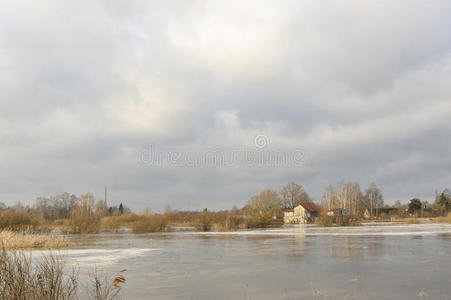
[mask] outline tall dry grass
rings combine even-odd
[[[22,251],[9,251],[4,248],[0,248],[0,299],[29,300],[67,300],[78,299],[79,285],[78,269],[74,267],[70,268],[66,266],[65,262],[62,256],[51,253],[42,257],[37,261],[32,259],[30,254],[26,254]],[[125,282],[124,269],[111,278],[106,277],[105,272],[96,272],[92,275],[90,285],[88,285],[88,295],[89,299],[100,300],[109,300],[118,299],[121,289]]]
[[[446,215],[448,216],[440,217],[439,217],[435,219],[437,222],[446,223],[450,223],[451,225],[451,212],[450,212]]]
[[[124,269],[115,274],[116,275],[109,279],[105,272],[99,272],[96,270],[92,273],[90,275],[91,286],[88,292],[89,297],[93,299],[100,300],[106,300],[117,299],[122,288],[126,281],[124,274],[126,270]]]
[[[25,231],[25,232],[5,230],[0,231],[0,236],[1,246],[6,250],[31,249],[59,249],[67,247],[70,245],[70,241],[65,236],[52,234],[45,234],[29,232]]]
[[[404,223],[409,224],[419,224],[420,222],[421,221],[417,218],[405,218],[403,221]]]
[[[27,255],[20,251],[8,251],[4,248],[0,250],[0,299],[35,300],[54,300],[77,299],[78,275],[77,270],[73,268],[69,270],[65,268],[64,262],[61,257],[51,254],[40,259],[37,263],[32,263],[31,255]]]

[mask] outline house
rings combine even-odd
[[[339,216],[344,216],[342,217],[348,216],[348,211],[346,209],[340,208],[336,208],[334,209],[330,209],[327,213],[328,216],[338,217]]]
[[[284,212],[284,223],[289,224],[304,224],[311,223],[315,222],[321,209],[319,206],[313,203],[303,203],[294,208],[293,211]]]

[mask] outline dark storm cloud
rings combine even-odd
[[[138,210],[149,207],[159,210],[167,203],[176,208],[225,208],[243,204],[252,195],[265,188],[279,189],[282,184],[294,181],[302,184],[319,201],[325,186],[343,180],[356,180],[364,187],[373,181],[381,186],[388,201],[418,196],[430,199],[436,189],[449,188],[451,163],[450,159],[451,69],[451,7],[447,1],[383,1],[367,3],[352,1],[336,3],[317,1],[252,2],[228,1],[155,2],[151,1],[49,1],[38,3],[22,1],[0,3],[0,201],[31,203],[36,196],[68,191],[79,194],[90,191],[101,197],[104,184],[109,186],[112,203],[121,201]],[[302,167],[236,163],[229,166],[202,165],[197,167],[154,166],[139,162],[139,154],[151,145],[158,151],[201,154],[213,150],[226,155],[237,149],[241,151],[254,147],[254,138],[262,134],[269,137],[269,145],[263,150],[287,153],[299,149],[306,153]]]

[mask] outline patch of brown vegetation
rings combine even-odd
[[[18,231],[2,230],[0,233],[1,246],[6,250],[29,249],[59,249],[68,247],[71,243],[66,237],[62,235],[48,234],[43,234],[39,233]]]

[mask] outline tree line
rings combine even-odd
[[[149,209],[140,214],[135,214],[122,203],[118,206],[107,206],[106,200],[96,200],[93,194],[89,193],[79,196],[68,193],[64,193],[49,197],[38,197],[33,206],[23,206],[20,202],[11,208],[0,202],[0,228],[18,228],[29,227],[36,228],[45,225],[64,227],[75,233],[94,232],[99,228],[105,228],[113,231],[124,225],[132,227],[136,232],[155,231],[164,230],[169,223],[184,226],[193,226],[201,230],[206,230],[214,226],[221,230],[233,230],[244,227],[248,228],[263,227],[282,224],[283,218],[283,212],[291,210],[302,203],[315,202],[301,185],[296,183],[288,183],[279,190],[266,189],[251,197],[242,208],[212,212],[205,208],[201,211],[183,211],[173,210],[168,206],[162,214],[151,213]],[[451,208],[451,193],[448,188],[436,194],[435,199],[432,203],[416,198],[411,199],[409,203],[402,204],[398,199],[393,205],[385,205],[382,190],[372,183],[362,191],[358,182],[345,182],[341,181],[335,186],[327,186],[320,202],[323,211],[327,211],[340,208],[347,210],[350,215],[355,218],[361,218],[365,215],[371,218],[378,217],[388,213],[403,216],[446,216]]]

